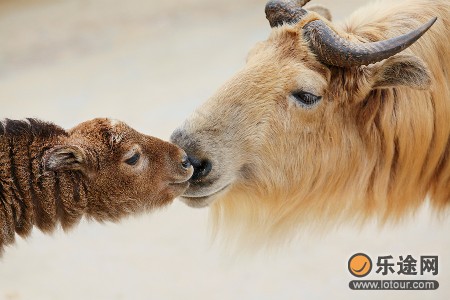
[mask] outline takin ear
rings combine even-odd
[[[329,21],[332,21],[332,16],[329,10],[325,7],[321,5],[310,5],[312,6],[308,6],[305,8],[307,11],[311,11],[315,12],[325,18]]]
[[[48,171],[56,171],[77,170],[81,170],[85,169],[86,165],[86,156],[84,151],[81,147],[74,145],[60,145],[54,147],[47,151],[43,158],[44,169]]]
[[[411,55],[396,55],[387,59],[379,65],[374,66],[373,80],[374,80],[372,88],[387,88],[395,86],[406,86],[415,89],[423,90],[429,88],[431,81],[430,71],[424,62],[418,57]]]

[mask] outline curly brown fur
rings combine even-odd
[[[0,121],[0,255],[4,246],[14,242],[16,233],[23,237],[27,237],[35,226],[44,232],[51,233],[59,223],[64,230],[71,228],[84,216],[100,221],[117,221],[125,216],[165,205],[185,190],[188,185],[185,181],[191,176],[192,170],[181,165],[185,155],[184,151],[174,145],[156,138],[140,134],[123,123],[107,119],[96,119],[83,123],[68,131],[56,125],[35,119],[11,120]],[[140,156],[132,166],[126,161],[135,155]]]

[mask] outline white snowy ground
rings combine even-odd
[[[84,222],[68,235],[59,232],[50,237],[36,231],[28,241],[21,241],[9,248],[0,260],[0,299],[285,299],[450,299],[450,216],[439,222],[426,207],[413,218],[396,227],[380,231],[371,226],[361,229],[341,228],[323,238],[305,238],[278,252],[233,260],[222,253],[221,247],[209,245],[206,209],[194,210],[175,200],[174,205],[155,213],[126,220],[118,224],[100,224]],[[0,8],[0,118],[37,117],[55,122],[67,128],[90,118],[104,116],[121,119],[141,131],[164,138],[222,83],[242,66],[247,52],[254,43],[265,38],[270,29],[264,15],[264,0],[172,0],[168,1],[122,0],[1,0]],[[352,254],[361,251],[375,257],[379,255],[439,255],[439,290],[432,292],[350,291],[348,281],[354,279],[347,271],[347,260]],[[322,0],[339,19],[366,2],[362,0],[342,1]]]

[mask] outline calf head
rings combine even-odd
[[[50,171],[78,171],[84,176],[87,187],[95,201],[88,202],[90,213],[99,218],[117,218],[123,213],[139,212],[146,209],[162,206],[181,194],[188,188],[189,184],[187,180],[191,177],[193,170],[184,151],[175,145],[147,135],[141,134],[120,121],[105,119],[95,119],[80,124],[68,132],[68,136],[58,141],[58,145],[47,151],[44,157],[44,167]]]

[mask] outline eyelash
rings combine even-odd
[[[322,99],[322,97],[321,96],[317,96],[313,94],[306,92],[302,91],[298,91],[292,93],[293,98],[302,106],[306,108],[310,108],[311,107]]]
[[[132,166],[136,164],[138,161],[140,157],[140,154],[139,153],[135,153],[134,155],[126,160],[125,159],[125,163],[127,163],[127,164]]]

